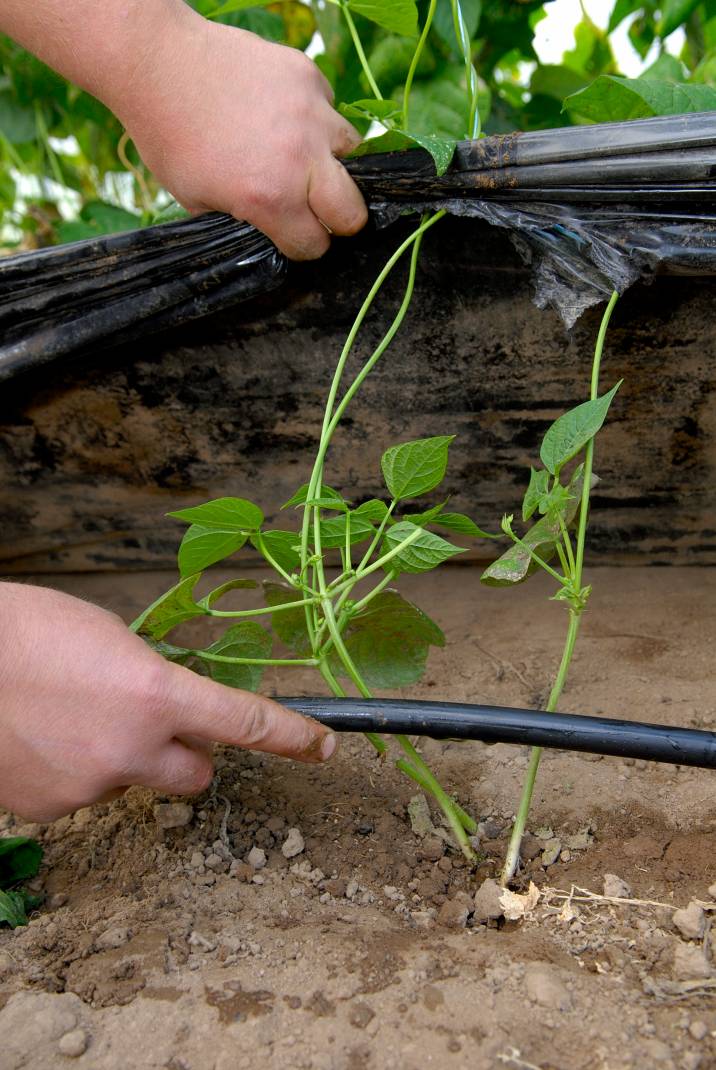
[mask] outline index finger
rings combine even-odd
[[[190,734],[199,738],[266,752],[310,763],[325,761],[335,752],[337,740],[335,734],[318,722],[294,712],[263,696],[231,688],[199,676],[182,666],[168,663],[166,707],[175,724],[175,734]]]

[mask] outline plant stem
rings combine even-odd
[[[475,139],[479,138],[481,130],[481,122],[478,107],[479,84],[474,66],[472,62],[471,47],[466,25],[459,0],[451,0],[451,4],[456,37],[464,60],[467,91],[468,89],[468,120],[466,134],[468,138]]]
[[[424,26],[413,56],[405,83],[403,95],[402,123],[405,130],[408,130],[409,98],[416,70],[431,28],[437,4],[437,0],[430,0],[430,2]]]
[[[549,697],[547,712],[555,712],[567,677],[580,625],[582,608],[581,589],[592,471],[594,441],[592,437],[586,447],[576,551],[574,559],[574,567],[569,585],[574,599],[569,608],[569,625],[559,669]],[[541,748],[533,748],[516,818],[513,828],[500,882],[506,886],[514,875],[519,861],[519,853],[528,815],[541,755]],[[590,387],[590,400],[597,398],[602,354],[608,325],[619,294],[615,290],[602,317],[593,357]],[[557,577],[562,585],[567,586],[561,578]],[[571,545],[566,544],[571,552]]]
[[[253,609],[232,611],[224,611],[209,609],[205,611],[206,615],[222,618],[234,618],[249,617],[266,614],[271,614],[294,609],[301,606],[314,604],[318,601],[317,597],[311,597],[274,606],[262,607]]]
[[[257,665],[287,667],[300,667],[307,666],[316,667],[320,664],[317,658],[297,659],[268,659],[233,657],[215,654],[205,650],[193,649],[188,652],[203,660],[232,664]]]
[[[341,2],[340,6],[343,13],[354,45],[367,80],[376,99],[382,100],[383,98],[370,67],[354,22],[350,10],[345,2]]]

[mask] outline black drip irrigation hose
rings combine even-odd
[[[437,739],[478,740],[487,743],[504,743],[583,752],[716,769],[716,732],[606,718],[560,713],[556,714],[516,708],[458,703],[440,703],[420,701],[299,698],[278,698],[283,705],[318,720],[335,731],[419,735]]]

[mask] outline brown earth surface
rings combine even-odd
[[[280,759],[220,749],[212,789],[193,801],[189,824],[162,831],[153,808],[166,800],[134,788],[121,800],[39,827],[0,813],[1,832],[37,835],[45,846],[45,863],[35,886],[48,897],[27,928],[0,931],[0,1068],[42,1070],[73,1064],[95,1070],[242,1070],[262,1065],[281,1070],[652,1070],[710,1070],[716,1066],[716,860],[716,798],[714,772],[546,751],[540,771],[518,891],[534,880],[541,898],[522,920],[480,922],[472,897],[484,879],[498,874],[528,757],[527,748],[422,741],[421,749],[444,783],[480,822],[481,865],[474,872],[444,840],[437,813],[432,815],[438,834],[416,835],[407,811],[414,787],[359,737],[344,737],[338,756],[325,768],[306,768]],[[716,730],[713,647],[716,630],[716,569],[621,569],[592,569],[593,593],[562,708]],[[409,578],[403,588],[445,628],[449,646],[432,654],[425,679],[411,696],[538,706],[544,702],[561,651],[566,615],[539,578],[513,592],[480,588],[476,569],[450,566],[440,574]],[[53,577],[54,586],[94,599],[130,618],[174,580],[164,574]],[[304,675],[264,680],[267,692],[311,693],[316,685]],[[281,850],[290,829],[300,830],[304,850],[287,859]],[[244,862],[253,847],[266,853],[266,866],[255,869]],[[688,918],[675,915],[695,899]]]

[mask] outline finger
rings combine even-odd
[[[333,111],[329,137],[329,142],[332,153],[337,156],[345,156],[354,151],[364,140],[351,123],[339,116],[337,112]]]
[[[314,214],[335,234],[345,236],[354,234],[364,226],[368,218],[368,212],[361,193],[341,163],[330,156],[323,165],[312,173],[309,185],[308,202]]]
[[[250,213],[237,212],[233,213],[237,218],[246,219],[270,238],[281,252],[291,260],[302,261],[320,258],[330,247],[330,233],[311,210],[306,202],[302,204],[295,204],[278,212],[258,209]]]
[[[199,794],[210,785],[213,775],[213,762],[204,750],[196,750],[177,740],[172,740],[160,750],[153,762],[136,782],[164,794],[181,795]]]
[[[172,671],[168,678],[167,709],[172,710],[178,734],[197,736],[201,738],[284,756],[311,763],[327,760],[335,751],[336,736],[318,722],[286,709],[267,698],[224,686],[199,676],[180,666],[167,663]]]

